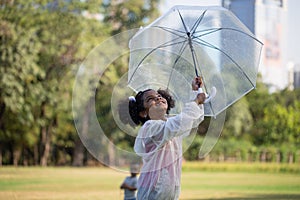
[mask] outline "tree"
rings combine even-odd
[[[252,116],[250,112],[249,104],[246,98],[243,98],[229,108],[227,109],[226,114],[226,118],[224,127],[223,132],[223,137],[229,137],[241,138],[247,134],[251,129],[253,125],[253,120]]]
[[[58,120],[61,114],[68,110],[71,115],[70,108],[65,104],[61,104],[70,91],[72,87],[62,87],[61,83],[66,83],[71,85],[73,76],[66,76],[66,73],[73,70],[75,65],[84,58],[89,50],[96,44],[90,44],[103,36],[105,32],[100,22],[93,19],[84,18],[81,14],[82,10],[86,10],[96,3],[99,5],[100,1],[72,1],[72,3],[65,1],[55,1],[50,3],[46,1],[9,1],[1,3],[1,41],[5,41],[1,44],[1,64],[0,68],[1,72],[0,121],[1,130],[0,137],[5,139],[4,141],[15,144],[13,151],[17,150],[20,153],[13,153],[20,156],[22,149],[35,147],[31,151],[34,155],[36,164],[47,165],[50,155],[53,140],[59,126],[63,126]],[[90,24],[95,31],[91,32]],[[36,138],[32,141],[25,141],[32,138]],[[18,158],[14,158],[16,163],[18,163]],[[3,119],[13,119],[10,121]],[[29,137],[25,137],[26,132]],[[68,99],[69,103],[72,99]],[[29,144],[32,146],[25,146]]]
[[[114,87],[123,75],[127,72],[128,60],[128,55],[124,55],[116,60],[104,71],[100,81],[98,85],[96,97],[97,106],[96,111],[98,114],[98,120],[100,124],[108,139],[116,145],[123,145],[122,149],[133,145],[134,138],[126,134],[119,130],[118,126],[114,122],[111,106],[111,97]],[[133,28],[137,28],[141,25],[145,25],[145,18],[150,19],[157,14],[156,5],[157,0],[145,1],[123,1],[116,3],[116,1],[107,1],[104,5],[105,10],[104,13],[104,22],[111,24],[111,28],[112,30],[111,35]],[[108,154],[109,160],[115,160],[113,152],[112,154]],[[111,48],[108,46],[106,51],[114,51],[115,49]],[[116,43],[121,42],[123,41],[116,41]],[[122,46],[121,44],[118,45]]]
[[[249,103],[250,112],[252,116],[253,120],[253,126],[249,132],[252,136],[251,138],[253,143],[258,146],[264,144],[265,140],[264,139],[264,135],[267,133],[268,129],[263,121],[263,119],[265,116],[265,110],[267,107],[271,107],[274,105],[275,101],[272,95],[269,94],[267,86],[262,83],[261,75],[259,75],[259,76],[256,89],[247,95],[247,99]]]
[[[273,104],[272,107],[270,106],[265,109],[265,115],[263,119],[264,124],[268,125],[268,134],[265,135],[265,144],[294,144],[299,145],[299,132],[300,128],[299,123],[299,101],[296,96],[297,93],[293,91],[284,90],[280,92],[273,94],[276,103]]]
[[[159,0],[120,0],[122,1],[114,0],[107,0],[109,1],[104,1],[103,6],[105,18],[104,16],[104,22],[112,24],[112,28],[113,30],[112,35],[119,33],[123,31],[135,28],[140,28],[138,27],[143,26],[148,23],[155,19],[159,14],[157,9]]]
[[[31,145],[36,141],[30,134],[36,135],[36,129],[34,129],[34,113],[31,108],[36,106],[39,99],[39,92],[43,89],[38,81],[46,75],[37,65],[39,49],[41,45],[35,33],[37,28],[24,25],[24,21],[26,18],[21,11],[13,6],[13,2],[10,2],[8,5],[2,4],[0,15],[0,22],[1,26],[0,37],[1,41],[0,48],[0,83],[0,106],[1,110],[0,115],[0,136],[1,140],[0,147],[7,146],[11,141],[13,145],[13,162],[16,166],[21,154],[22,146]],[[29,8],[26,13],[32,15]]]

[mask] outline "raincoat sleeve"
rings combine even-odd
[[[165,126],[164,135],[165,139],[168,140],[172,139],[174,137],[183,135],[187,135],[190,133],[191,129],[197,127],[204,118],[204,108],[202,104],[198,106],[196,102],[190,102],[185,105],[182,112],[178,115],[174,117],[168,119]]]
[[[200,122],[204,120],[204,110],[203,105],[199,105],[195,102],[186,103],[181,113],[173,117],[168,118],[167,121],[157,120],[150,120],[146,122],[140,130],[138,135],[136,139],[134,150],[138,153],[146,153],[151,152],[163,146],[167,142],[178,136],[185,136],[189,134],[192,128],[198,126]]]

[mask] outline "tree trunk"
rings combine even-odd
[[[83,166],[84,158],[84,148],[82,143],[80,139],[81,138],[77,138],[75,142],[74,152],[72,166],[78,166],[76,167]]]
[[[108,166],[115,166],[116,164],[116,158],[115,153],[114,149],[115,150],[113,145],[109,144],[108,143],[107,149],[108,147],[108,154],[109,158],[108,156],[109,161]]]
[[[17,147],[16,146],[13,150],[13,164],[15,167],[18,166],[19,160],[20,160],[21,152],[21,148]]]
[[[46,127],[42,127],[42,132],[41,130],[42,136],[42,147],[40,165],[43,166],[47,166],[47,161],[49,156],[50,150],[50,144],[51,139],[50,134]]]
[[[39,163],[39,149],[38,144],[35,144],[34,147],[34,165],[36,165],[36,167]]]
[[[51,131],[49,131],[47,135],[47,139],[46,141],[44,153],[41,160],[41,165],[43,166],[47,166],[48,162],[49,154],[50,156],[51,142]]]
[[[55,126],[56,124],[56,119],[57,118],[53,117],[53,122],[49,122],[49,124],[42,127],[41,128],[41,135],[40,154],[41,156],[40,161],[40,165],[43,166],[47,166],[50,153],[51,146],[52,132],[52,126]],[[45,110],[46,102],[43,102],[41,106],[41,112],[40,117],[41,119],[45,119]]]
[[[288,163],[291,164],[294,162],[294,157],[292,152],[289,152],[288,157]]]
[[[2,153],[2,145],[0,145],[0,168],[2,165],[3,156]]]
[[[72,166],[83,166],[84,162],[84,153],[85,149],[79,137],[76,138],[75,144],[73,158]],[[88,134],[89,126],[89,114],[91,110],[91,104],[92,98],[90,98],[85,108],[84,114],[82,119],[81,130],[81,135],[85,136]]]
[[[24,148],[23,151],[23,166],[28,166],[29,164],[29,157],[27,148]]]
[[[266,155],[267,153],[264,149],[261,153],[260,160],[260,162],[266,162],[266,158],[267,156]]]
[[[5,109],[5,105],[6,104],[2,103],[0,105],[0,129],[3,130],[4,130],[3,119],[2,121],[4,114]],[[3,157],[2,152],[3,154],[2,150],[3,152],[2,148],[3,148],[1,143],[0,145],[0,166],[2,166]]]
[[[41,160],[41,166],[47,166],[49,157],[50,155],[51,147],[52,133],[53,127],[57,127],[57,116],[54,116],[53,119],[53,123],[52,121],[47,129],[45,127],[45,133],[44,133],[45,138],[44,149],[43,154]]]
[[[40,161],[40,165],[43,166],[47,166],[48,164],[48,159],[50,155],[51,146],[52,132],[52,128],[57,126],[57,120],[56,116],[53,116],[53,121],[51,122],[49,122],[48,126],[44,125],[45,126],[41,127],[41,146],[40,153],[42,156]],[[45,118],[45,107],[46,103],[44,102],[43,101],[41,108],[41,119]]]

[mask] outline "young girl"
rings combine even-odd
[[[204,112],[203,103],[206,97],[204,93],[197,93],[198,88],[202,86],[202,82],[200,78],[195,78],[192,83],[192,87],[195,92],[193,100],[185,105],[181,113],[175,116],[167,118],[166,114],[168,114],[170,109],[174,107],[175,103],[172,97],[167,91],[161,90],[155,91],[150,89],[138,93],[135,98],[131,97],[129,101],[129,111],[132,119],[136,125],[142,125],[135,140],[134,150],[143,160],[143,164],[138,181],[138,187],[137,200],[170,200],[179,199],[181,173],[182,151],[182,141],[183,137],[188,135],[191,129],[197,126],[204,118]]]

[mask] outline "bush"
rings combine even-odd
[[[297,147],[288,144],[282,145],[278,147],[274,146],[254,146],[251,142],[244,140],[240,139],[240,140],[234,138],[226,139],[221,138],[209,153],[209,160],[211,161],[220,162],[224,161],[233,162],[254,162],[289,163],[300,163],[300,151]],[[183,155],[186,160],[191,161],[199,160],[198,154],[202,144],[203,144],[204,138],[197,135],[194,140],[190,146]]]

